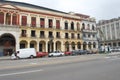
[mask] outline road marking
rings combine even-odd
[[[6,74],[0,74],[0,77],[9,76],[22,74],[33,73],[43,71],[43,69],[39,69],[41,70],[35,70],[29,71],[19,72]]]

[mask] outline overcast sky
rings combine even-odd
[[[96,21],[103,19],[108,19],[120,17],[120,0],[8,0],[11,1],[18,1],[28,3],[37,5],[53,9],[65,12],[70,12],[70,11],[83,14],[90,15],[92,17],[94,17],[98,20]]]

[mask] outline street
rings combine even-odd
[[[0,64],[0,80],[119,80],[120,78],[120,57],[119,55],[115,56],[97,55],[85,55],[81,56],[75,56],[63,57],[47,58],[31,59],[17,60],[13,60],[1,61]]]

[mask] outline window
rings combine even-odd
[[[65,33],[65,38],[69,38],[68,33]]]
[[[83,33],[83,37],[86,37],[86,35],[87,34]]]
[[[45,31],[40,31],[40,38],[44,38],[45,37],[44,32]]]
[[[87,27],[88,30],[90,30],[90,24],[88,24]]]
[[[52,19],[50,19],[48,20],[49,26],[49,28],[52,28],[53,24],[53,23]]]
[[[72,21],[71,26],[71,30],[74,30],[74,23]]]
[[[88,34],[88,38],[90,38],[90,34]]]
[[[35,30],[31,30],[31,37],[35,37]]]
[[[58,20],[56,20],[56,29],[60,29],[60,21]]]
[[[22,30],[21,35],[22,37],[26,37],[26,30]]]
[[[8,13],[6,15],[6,24],[10,25],[11,23],[11,15],[12,14]]]
[[[17,25],[17,15],[15,14],[13,14],[12,18],[13,16],[12,20],[13,18],[12,23],[13,25]]]
[[[83,22],[82,26],[82,30],[86,29],[85,28],[85,24]]]
[[[93,24],[92,26],[92,30],[95,30],[95,28]]]
[[[30,48],[34,48],[34,44],[32,43],[30,43]]]
[[[77,35],[78,39],[80,39],[80,34]]]
[[[53,32],[49,32],[49,38],[53,38]]]
[[[20,49],[25,48],[25,44],[24,43],[20,43]]]
[[[65,22],[65,29],[68,29],[68,22]]]
[[[4,24],[4,13],[2,12],[0,12],[0,24]]]
[[[60,32],[56,32],[56,38],[60,38]]]
[[[95,35],[93,33],[93,38],[95,38]]]
[[[45,27],[45,22],[44,18],[40,18],[40,27],[43,28]]]
[[[22,18],[21,22],[22,26],[26,26],[27,24],[27,16],[22,16]]]
[[[73,38],[74,40],[75,36],[74,38],[74,33],[71,33],[71,38]]]
[[[31,25],[32,27],[36,27],[36,17],[31,17]]]

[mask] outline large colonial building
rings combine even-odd
[[[100,29],[98,30],[102,30],[99,32],[100,37],[99,42],[100,42],[100,46],[104,45],[109,46],[112,48],[120,48],[120,17],[118,18],[116,18],[108,20],[103,20],[99,21],[99,24],[98,22],[97,27]]]
[[[89,17],[85,17],[88,15],[84,15],[72,13],[68,13],[55,10],[47,8],[34,5],[20,2],[6,1],[1,1],[0,4],[0,55],[6,55],[10,54],[15,50],[22,48],[33,48],[33,46],[36,50],[37,51],[48,52],[56,50],[66,51],[78,49],[86,49],[91,48],[89,49],[96,48],[97,48],[97,44],[96,40],[94,41],[92,41],[92,37],[94,39],[96,35],[93,34],[97,32],[94,32],[96,28],[96,26],[94,22],[89,24],[89,20],[88,23],[87,23],[82,20],[86,20],[91,18]],[[85,29],[81,27],[89,26],[91,31],[89,37],[89,34],[86,34],[91,40],[87,42],[83,41],[82,33],[84,30]],[[88,45],[86,44],[90,44],[89,47],[87,47]]]

